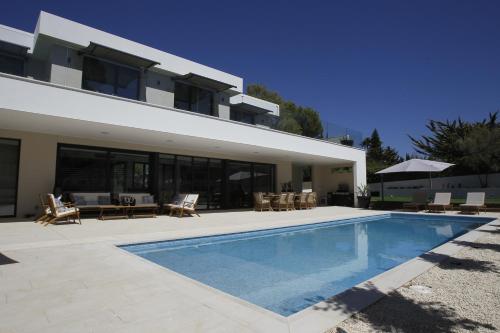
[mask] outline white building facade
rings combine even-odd
[[[175,193],[200,193],[199,209],[224,209],[252,207],[252,192],[278,192],[291,186],[296,191],[311,189],[321,198],[341,187],[353,194],[355,187],[366,183],[365,152],[361,149],[277,131],[269,127],[279,119],[279,106],[243,94],[243,79],[238,77],[42,11],[33,34],[0,25],[0,217],[30,217],[40,212],[39,194],[55,192],[150,192],[160,203],[169,201]],[[339,168],[350,172],[338,173]]]

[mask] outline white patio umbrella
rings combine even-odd
[[[383,175],[387,173],[413,172],[425,172],[429,173],[429,179],[430,189],[432,189],[432,183],[431,172],[440,172],[454,165],[449,163],[428,160],[420,159],[411,159],[395,165],[379,171],[375,173],[381,175],[381,193],[382,201],[384,200],[383,179]]]

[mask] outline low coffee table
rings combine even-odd
[[[134,219],[135,218],[151,217],[155,218],[158,209],[158,205],[156,204],[138,204],[133,206],[129,206],[130,209],[130,213]]]
[[[128,212],[131,206],[125,205],[101,205],[99,206],[100,212],[98,219],[100,220],[113,219],[119,219],[123,218],[128,219]]]

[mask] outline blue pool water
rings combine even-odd
[[[328,298],[371,278],[487,222],[493,219],[443,216],[431,216],[393,213],[374,217],[368,217],[243,233],[121,246],[126,250],[186,276],[282,315],[287,316]]]

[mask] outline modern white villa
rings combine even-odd
[[[294,191],[313,190],[323,202],[328,192],[336,192],[340,186],[353,196],[355,187],[366,183],[365,151],[353,147],[278,131],[270,127],[280,115],[279,106],[244,94],[243,78],[41,11],[34,33],[0,25],[0,191],[0,217],[30,217],[40,213],[39,194],[78,192],[145,192],[153,194],[159,203],[167,202],[175,193],[200,193],[198,209],[228,209],[252,207],[252,192],[280,191],[285,184],[291,184]]]

